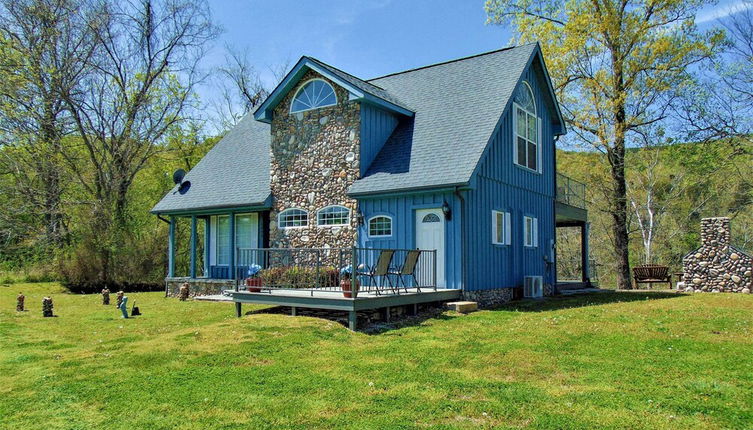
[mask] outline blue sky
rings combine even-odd
[[[209,0],[214,21],[225,30],[204,62],[205,67],[220,66],[224,60],[224,45],[229,44],[240,50],[247,50],[250,60],[268,84],[274,80],[268,67],[289,61],[293,65],[301,55],[310,55],[364,79],[505,47],[510,43],[511,33],[503,27],[485,24],[484,0],[328,0],[324,1],[304,0]],[[742,0],[725,0],[701,10],[696,21],[702,26],[706,26],[742,7],[751,7]],[[211,97],[211,88],[204,88],[201,95]]]

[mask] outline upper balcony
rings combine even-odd
[[[565,225],[569,223],[578,223],[587,221],[586,198],[586,185],[569,177],[557,172],[556,205],[556,221],[558,225]]]

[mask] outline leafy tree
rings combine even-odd
[[[518,42],[539,41],[542,45],[563,111],[578,143],[602,152],[609,169],[609,181],[601,185],[609,194],[607,210],[611,218],[611,235],[616,262],[617,288],[630,288],[628,210],[626,176],[626,149],[645,127],[655,125],[665,120],[674,100],[675,90],[692,83],[692,66],[712,56],[725,40],[721,31],[700,32],[694,25],[695,12],[705,3],[697,0],[635,0],[572,0],[565,2],[545,0],[486,0],[486,7],[489,23],[511,25]]]

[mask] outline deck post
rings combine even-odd
[[[236,280],[236,274],[235,247],[235,236],[236,238],[235,229],[235,214],[230,212],[229,217],[229,229],[230,233],[229,242],[229,279]],[[236,291],[237,289],[237,281],[236,283]]]
[[[242,315],[242,306],[241,302],[235,302],[235,305],[236,317],[240,318]]]
[[[209,278],[210,260],[210,240],[211,242],[210,233],[210,217],[206,216],[204,224],[205,227],[204,232],[204,250],[203,267],[203,271],[204,277]]]
[[[190,243],[190,266],[189,275],[191,279],[196,278],[196,274],[197,256],[197,219],[196,215],[192,215],[191,218]]]
[[[356,311],[352,310],[351,310],[348,315],[349,329],[352,331],[356,331],[357,325],[357,315]]]
[[[175,216],[170,216],[168,244],[168,277],[175,277],[175,236],[176,220]]]
[[[296,316],[297,314],[297,308],[295,306],[291,306],[291,316]]]
[[[581,258],[582,278],[582,282],[586,283],[590,283],[589,264],[589,236],[589,223],[583,222],[581,225]]]

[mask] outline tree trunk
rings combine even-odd
[[[612,200],[610,203],[610,214],[612,217],[612,225],[614,240],[614,250],[617,261],[617,289],[631,289],[629,258],[629,240],[627,224],[627,215],[628,211],[627,202],[627,192],[625,174],[625,166],[624,162],[625,156],[624,139],[618,139],[613,150],[609,152],[611,168],[612,183]]]

